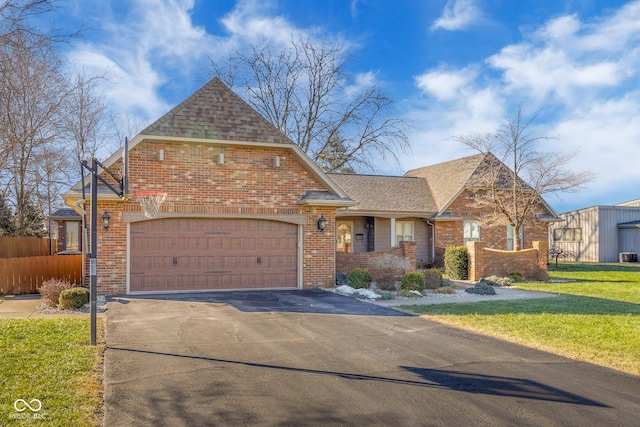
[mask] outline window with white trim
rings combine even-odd
[[[476,220],[465,220],[463,223],[463,241],[465,244],[470,241],[480,241],[480,222]]]
[[[411,221],[396,221],[395,225],[396,231],[396,243],[403,241],[415,241],[414,234],[414,223]]]

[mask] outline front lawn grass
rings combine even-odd
[[[552,280],[568,280],[561,283],[518,283],[513,286],[521,289],[556,293],[558,297],[541,299],[413,306],[402,307],[419,314],[424,314],[427,318],[558,354],[571,358],[601,365],[640,376],[640,264],[608,264],[562,263],[558,269],[550,268],[549,273]]]
[[[0,319],[0,425],[85,426],[101,426],[102,394],[102,353],[105,345],[90,346],[90,320],[74,318],[55,318],[51,319]],[[25,409],[20,413],[13,405],[19,398],[29,403],[34,399],[41,401],[41,409],[35,412],[25,407],[22,402],[17,403],[18,409]],[[37,402],[33,402],[32,407],[37,408]]]

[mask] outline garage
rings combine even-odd
[[[296,288],[298,281],[298,226],[294,224],[260,219],[206,218],[167,218],[140,222],[130,223],[130,292],[150,292],[275,288]]]

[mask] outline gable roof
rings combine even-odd
[[[357,203],[347,197],[341,188],[328,178],[321,168],[312,161],[301,148],[292,141],[217,78],[213,78],[194,93],[135,136],[128,144],[129,152],[144,140],[157,140],[250,146],[285,147],[291,150],[335,197],[330,198],[324,197],[314,199],[313,194],[309,194],[300,202],[306,204],[319,203],[329,206],[351,206]],[[67,204],[78,199],[82,191],[82,181],[78,181],[63,196]],[[102,163],[108,168],[122,158],[125,151],[123,146]],[[101,197],[118,199],[104,184],[98,184],[98,191]],[[88,178],[84,186],[88,188]]]
[[[417,177],[348,174],[329,173],[328,175],[350,198],[360,203],[356,206],[349,208],[348,212],[361,214],[369,212],[379,214],[383,213],[392,214],[414,214],[420,216],[429,216],[437,212],[437,207],[432,197],[425,179]]]
[[[471,156],[433,165],[411,170],[405,173],[405,176],[421,177],[427,181],[435,203],[439,212],[445,209],[467,185],[475,172],[477,171],[480,165],[485,158],[484,153]]]
[[[141,135],[169,137],[196,138],[235,141],[276,143],[292,144],[293,142],[231,90],[216,77],[211,80],[181,103],[176,106],[142,131]]]

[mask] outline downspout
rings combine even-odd
[[[425,221],[431,228],[432,233],[431,236],[431,263],[435,263],[435,225],[427,219]]]

